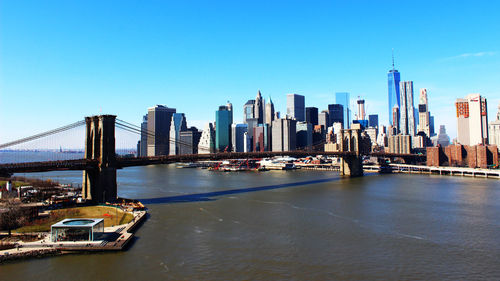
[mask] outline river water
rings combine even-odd
[[[386,279],[464,280],[500,280],[500,185],[498,180],[441,176],[411,175],[383,175],[373,174],[358,178],[340,178],[337,172],[309,171],[281,171],[224,173],[198,169],[176,169],[174,165],[125,168],[118,172],[119,196],[140,199],[147,205],[151,217],[136,231],[136,239],[128,251],[112,253],[82,254],[30,260],[0,265],[0,280],[166,280],[364,280]],[[68,171],[29,175],[48,177],[67,183],[81,182],[81,172]]]

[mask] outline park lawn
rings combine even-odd
[[[16,188],[20,186],[27,186],[31,185],[30,183],[21,181],[15,181],[13,182],[12,183],[13,187]],[[6,186],[7,181],[3,180],[0,180],[0,186]]]
[[[50,231],[50,226],[55,223],[66,218],[104,218],[104,227],[125,224],[133,220],[133,215],[129,213],[124,212],[117,208],[104,206],[89,206],[87,207],[82,207],[62,209],[52,211],[50,217],[46,219],[38,221],[31,225],[24,226],[15,230],[15,232],[21,233],[34,232],[45,232]]]

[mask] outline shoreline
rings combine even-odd
[[[143,210],[132,212],[134,217],[133,220],[126,224],[109,227],[106,226],[105,233],[114,235],[117,238],[113,241],[102,240],[94,241],[68,242],[50,242],[50,233],[44,233],[44,239],[33,242],[18,242],[15,248],[0,251],[0,265],[7,262],[12,262],[26,259],[37,258],[41,258],[68,254],[97,252],[110,251],[120,251],[125,250],[134,237],[134,231],[147,219],[147,211]]]
[[[372,165],[367,165],[362,169],[366,172],[394,173],[413,174],[443,175],[451,176],[470,177],[478,178],[500,179],[500,169],[485,169],[477,168],[459,167],[439,166],[441,167],[419,165],[401,164],[389,164],[388,166]]]

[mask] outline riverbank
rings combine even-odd
[[[133,219],[128,223],[120,225],[105,227],[104,230],[103,239],[95,241],[66,241],[52,242],[50,233],[45,232],[41,233],[37,233],[42,239],[32,242],[25,242],[19,241],[14,248],[2,251],[0,254],[0,264],[5,262],[31,258],[37,258],[61,255],[71,253],[105,251],[116,251],[125,250],[134,237],[134,232],[137,228],[147,217],[147,212],[143,210],[131,212]]]

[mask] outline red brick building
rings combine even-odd
[[[482,168],[486,168],[489,166],[499,164],[498,157],[498,149],[496,145],[488,145],[486,146],[482,145],[470,146],[457,144],[448,146],[445,148],[439,146],[437,147],[431,147],[427,148],[427,166],[454,166],[459,167]]]

